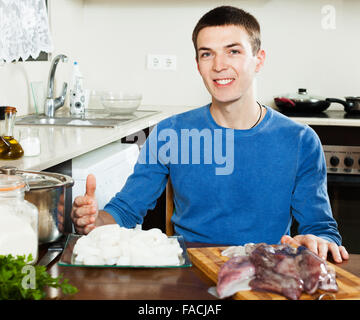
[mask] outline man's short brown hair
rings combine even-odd
[[[196,53],[196,58],[198,61],[197,42],[197,38],[199,33],[203,28],[208,27],[217,26],[234,25],[243,27],[248,33],[252,48],[253,55],[257,54],[260,49],[261,45],[260,34],[260,26],[256,18],[249,13],[241,9],[231,6],[221,6],[213,9],[205,14],[198,22],[193,31],[192,38]]]

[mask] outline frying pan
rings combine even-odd
[[[332,102],[330,98],[328,99],[317,96],[311,96],[307,93],[307,89],[303,88],[299,88],[298,93],[294,94],[287,94],[273,98],[276,105],[282,112],[300,113],[319,113],[327,109],[333,101]]]

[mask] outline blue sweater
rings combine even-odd
[[[152,131],[142,149],[133,173],[128,179],[122,190],[105,206],[104,210],[112,215],[119,225],[129,228],[141,223],[148,210],[155,207],[157,198],[162,194],[169,176],[174,190],[174,213],[172,220],[176,233],[184,236],[185,241],[211,243],[226,245],[240,245],[251,242],[265,242],[269,244],[277,244],[283,235],[289,234],[293,217],[299,222],[299,234],[313,234],[340,245],[341,241],[336,222],[333,218],[327,192],[326,167],[324,156],[319,138],[309,126],[297,123],[269,107],[264,118],[256,127],[246,130],[227,129],[214,122],[208,105],[203,107],[171,117],[160,122]]]

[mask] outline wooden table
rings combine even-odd
[[[215,285],[208,279],[194,266],[187,268],[179,268],[151,269],[143,268],[139,269],[131,268],[101,268],[79,267],[66,267],[57,265],[58,258],[48,268],[49,273],[54,277],[63,274],[65,278],[69,279],[69,283],[77,287],[80,291],[76,294],[71,296],[65,296],[57,289],[48,288],[48,296],[50,299],[91,300],[215,300],[216,298],[207,292],[209,287]],[[351,254],[349,260],[337,265],[342,268],[360,277],[360,254]],[[187,243],[187,247],[202,247],[211,245]],[[45,252],[40,252],[39,257]]]

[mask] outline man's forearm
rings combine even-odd
[[[96,218],[95,224],[96,226],[100,226],[110,224],[115,224],[116,222],[112,215],[111,216],[108,212],[101,210],[99,210],[97,220]]]

